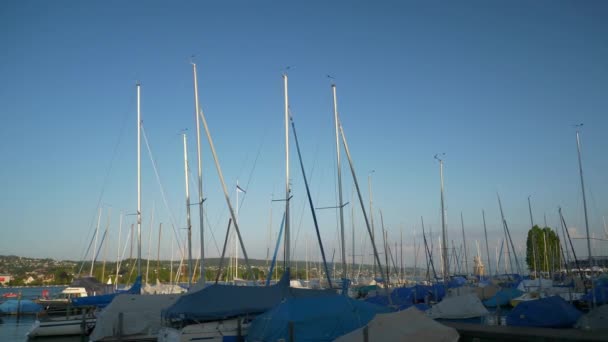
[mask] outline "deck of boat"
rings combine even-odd
[[[608,341],[608,334],[602,333],[578,330],[579,329],[558,329],[512,326],[494,326],[468,323],[454,322],[442,322],[442,324],[455,328],[460,334],[460,341],[473,341],[477,342],[490,341],[529,341],[533,342],[564,341],[575,341],[579,342],[584,341]]]

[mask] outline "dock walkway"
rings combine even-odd
[[[495,325],[495,326],[456,322],[444,322],[442,324],[456,329],[461,336],[460,341],[472,341],[476,342],[493,341],[515,341],[538,342],[561,342],[604,341],[608,342],[608,334],[606,331],[602,332],[594,332],[575,329],[559,329],[512,326],[503,326]]]

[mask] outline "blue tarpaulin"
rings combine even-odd
[[[0,312],[6,314],[15,314],[19,313],[24,314],[32,314],[40,312],[43,308],[39,304],[35,303],[30,300],[14,300],[12,299],[0,304]]]
[[[103,308],[111,303],[115,296],[123,293],[128,294],[141,294],[141,283],[142,281],[141,276],[138,276],[130,289],[123,291],[118,291],[114,293],[106,294],[102,295],[74,298],[72,300],[73,305],[77,307],[84,306],[94,306],[99,308]]]
[[[287,300],[271,310],[257,317],[252,323],[248,331],[247,341],[268,341],[289,340],[289,323],[293,322],[293,333],[296,341],[332,341],[338,337],[364,326],[378,313],[392,312],[388,308],[351,299],[345,296],[329,296],[321,298],[292,298]]]
[[[484,301],[483,302],[484,306],[492,308],[492,307],[505,306],[510,305],[510,301],[514,298],[521,296],[523,292],[515,288],[503,288],[497,292],[494,296]]]
[[[582,315],[580,311],[559,296],[552,296],[535,300],[525,301],[518,304],[507,316],[507,325],[520,326],[527,326],[553,328],[568,328],[573,326]]]

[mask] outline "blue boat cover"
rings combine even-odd
[[[494,296],[488,299],[483,301],[483,304],[487,307],[494,308],[492,307],[505,306],[510,305],[510,301],[515,298],[520,296],[525,293],[515,288],[503,288],[497,292]]]
[[[414,304],[420,303],[424,303],[428,300],[438,302],[445,297],[445,286],[442,284],[435,284],[431,286],[427,285],[417,285],[410,287],[394,288],[390,295],[391,297],[392,304],[401,307],[408,307]],[[366,302],[378,305],[386,306],[390,304],[386,295],[378,295],[376,296],[365,299]]]
[[[589,292],[582,297],[582,300],[587,302],[591,304],[594,300],[596,305],[608,304],[608,278],[600,278],[595,280],[593,286],[594,284],[593,290]]]
[[[29,300],[14,300],[12,299],[0,304],[0,312],[6,314],[16,314],[19,312],[23,314],[30,314],[37,313],[43,310],[42,306]]]
[[[464,277],[458,276],[453,276],[448,283],[448,287],[451,288],[455,288],[460,287],[466,284],[467,282],[467,281]]]
[[[252,323],[248,331],[247,341],[268,341],[289,340],[289,323],[293,322],[294,336],[296,341],[332,341],[338,337],[364,326],[378,313],[392,312],[388,308],[352,299],[345,296],[334,295],[325,297],[307,298],[290,298],[271,310],[257,317]]]
[[[142,277],[138,276],[133,284],[130,289],[126,290],[118,291],[114,293],[92,296],[76,298],[72,298],[72,303],[75,307],[88,306],[94,306],[99,308],[103,308],[110,304],[114,297],[121,294],[141,294],[141,289]]]
[[[535,300],[525,301],[518,304],[507,316],[507,325],[520,326],[527,326],[553,328],[568,328],[573,326],[582,315],[580,311],[559,296],[552,296]]]
[[[286,271],[278,284],[270,286],[242,286],[213,284],[198,291],[181,296],[174,304],[163,311],[162,316],[164,320],[210,321],[250,314],[258,314],[270,310],[278,304],[285,298],[296,297],[309,297],[333,295],[336,291],[289,288],[289,275]]]

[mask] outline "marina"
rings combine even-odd
[[[0,131],[0,323],[0,341],[313,342],[608,341],[608,192],[606,148],[608,70],[606,49],[608,1],[512,3],[465,1],[461,3],[408,1],[301,3],[165,1],[42,3],[10,0],[0,5],[0,39],[8,47],[0,59],[0,112],[4,114]]]

